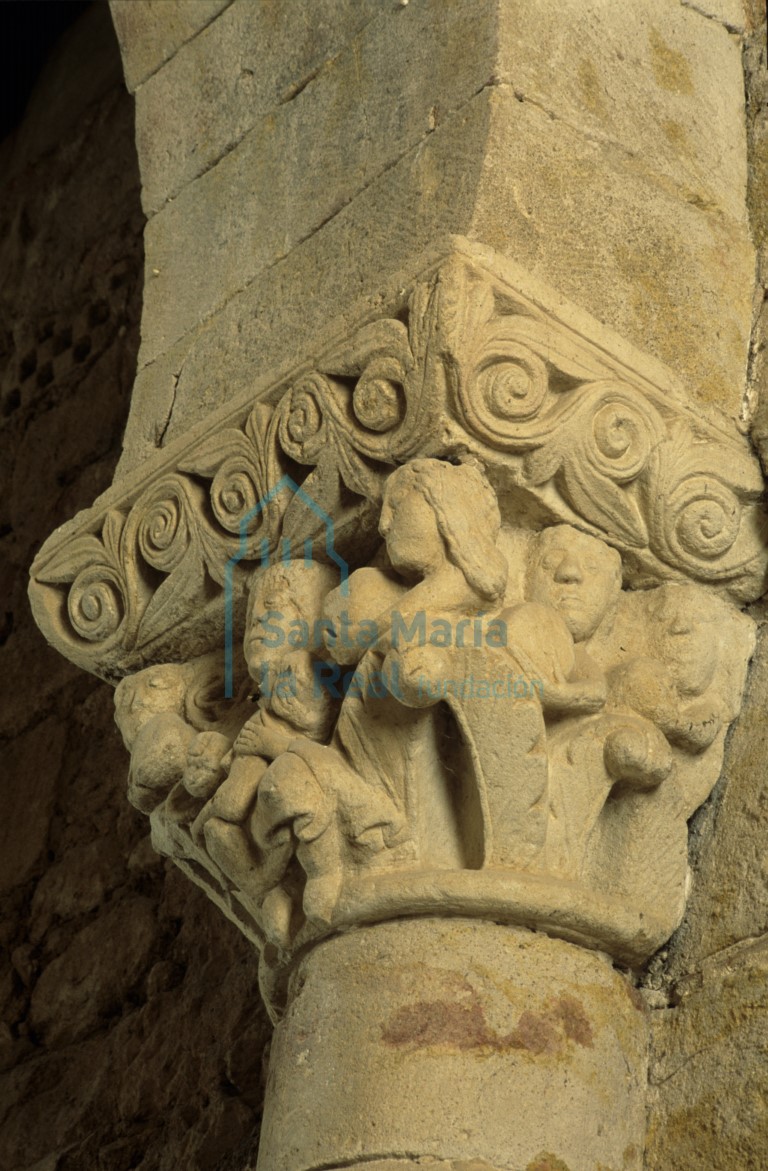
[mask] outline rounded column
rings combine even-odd
[[[647,1022],[641,999],[604,955],[528,930],[463,919],[411,919],[362,928],[322,942],[299,963],[290,980],[288,1007],[273,1042],[258,1171],[310,1171],[361,1166],[367,1171],[404,1171],[422,1157],[437,1161],[436,1170],[524,1171],[635,1171],[641,1167],[645,1125]]]

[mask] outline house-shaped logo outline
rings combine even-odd
[[[333,520],[299,484],[286,474],[240,519],[240,535],[238,551],[226,562],[224,580],[225,608],[225,698],[232,698],[234,693],[233,644],[234,640],[233,585],[234,567],[247,556],[247,529],[252,522],[286,487],[320,518],[325,527],[325,550],[330,560],[338,566],[340,571],[340,587],[342,596],[348,596],[349,567],[347,562],[335,549],[335,533]],[[262,538],[260,567],[264,568],[270,564],[269,542],[267,538]],[[304,564],[312,562],[312,539],[304,541]],[[284,538],[282,542],[282,561],[290,561],[290,542]]]

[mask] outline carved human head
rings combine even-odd
[[[185,708],[185,699],[188,682],[188,670],[183,664],[160,664],[145,669],[122,680],[117,686],[114,693],[115,717],[126,747],[130,750],[140,730],[152,717],[164,713],[170,713],[183,717]]]
[[[535,539],[531,552],[527,584],[528,599],[553,607],[562,617],[576,643],[590,639],[604,622],[609,621],[615,612],[621,592],[622,575],[620,554],[601,540],[588,535],[569,525],[558,525],[543,530]]]
[[[311,631],[321,614],[324,599],[338,581],[338,574],[335,568],[317,562],[293,561],[274,563],[257,574],[251,587],[244,643],[245,656],[250,672],[254,678],[259,677],[264,665],[269,666],[284,657],[292,622],[306,622]]]
[[[395,568],[405,575],[425,576],[447,561],[459,568],[470,586],[483,600],[496,601],[503,595],[509,568],[496,545],[501,521],[495,492],[481,470],[472,464],[455,465],[435,459],[413,460],[392,473],[386,484],[379,528],[386,541],[389,558]]]
[[[720,603],[693,584],[667,583],[652,592],[650,599],[650,637],[653,649],[666,666],[681,696],[697,696],[702,694],[713,682],[720,659],[720,625],[717,620],[722,608]]]
[[[199,799],[208,799],[213,793],[223,775],[222,760],[231,747],[230,742],[226,737],[215,731],[201,732],[192,741],[188,752],[187,763],[183,778],[183,784],[189,794]]]
[[[338,581],[338,571],[333,567],[316,562],[291,561],[270,566],[257,576],[252,586],[244,646],[249,673],[262,687],[261,705],[297,730],[315,739],[322,739],[330,730],[334,709],[333,700],[325,688],[316,688],[313,664],[318,657],[324,657],[322,638],[316,639],[316,632],[325,598]]]

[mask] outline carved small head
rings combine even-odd
[[[223,759],[231,747],[230,741],[218,732],[202,732],[195,737],[190,746],[183,778],[184,787],[194,797],[205,800],[211,797],[224,775],[222,764]]]
[[[290,561],[271,565],[257,575],[252,583],[244,644],[245,655],[249,670],[254,679],[260,678],[264,665],[269,666],[284,656],[292,624],[301,621],[307,623],[311,632],[321,613],[324,599],[338,581],[338,573],[334,568],[316,562]]]
[[[575,642],[582,642],[592,637],[601,625],[615,614],[621,592],[622,577],[621,560],[619,553],[599,539],[587,535],[570,525],[559,525],[542,530],[533,544],[529,566],[527,592],[528,599],[550,606],[561,614]]]
[[[162,713],[173,713],[183,718],[188,680],[185,666],[177,664],[160,664],[148,668],[125,678],[117,685],[114,695],[116,722],[121,732],[126,748],[130,751],[141,728],[153,717]]]
[[[470,464],[454,465],[435,459],[413,460],[391,474],[386,484],[379,528],[386,541],[388,555],[393,566],[405,576],[427,577],[449,562],[461,570],[467,582],[481,598],[496,602],[505,589],[508,568],[496,545],[500,527],[500,515],[495,492],[479,468]]]
[[[258,575],[253,584],[244,644],[249,673],[262,689],[261,704],[292,727],[314,739],[323,739],[331,729],[334,712],[332,697],[316,685],[313,664],[317,657],[324,657],[322,638],[317,632],[324,600],[339,580],[336,568],[314,562],[292,561],[271,566]]]
[[[650,636],[654,650],[666,666],[681,696],[698,696],[704,693],[713,681],[720,661],[719,617],[723,604],[693,584],[668,583],[651,592],[649,603],[649,610],[651,619]]]

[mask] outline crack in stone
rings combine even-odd
[[[324,59],[303,78],[289,86],[285,93],[278,101],[278,107],[289,104],[297,98],[326,68],[336,57]]]
[[[346,1159],[325,1162],[313,1166],[309,1171],[343,1171],[370,1164],[379,1164],[385,1166],[407,1163],[415,1167],[434,1167],[436,1171],[505,1171],[500,1165],[491,1164],[483,1159],[455,1160],[443,1159],[439,1156],[401,1152],[392,1152],[385,1154],[359,1155]]]
[[[297,249],[326,225],[355,200],[365,193],[369,187],[398,165],[407,156],[418,151],[429,136],[435,131],[430,126],[418,142],[410,145],[383,167],[352,194],[338,202],[322,220],[303,235],[296,239],[288,250],[280,253],[250,278],[235,289],[196,322],[194,326],[173,340],[168,348],[155,356],[140,369],[142,373],[158,362],[170,349],[192,335],[197,334],[205,325],[227,309],[229,305],[265,275],[285,260]],[[495,87],[501,83],[490,81],[480,86],[466,101],[452,111],[452,115],[458,113],[486,89]],[[176,378],[177,385],[181,374],[181,368]],[[163,429],[164,436],[168,424]]]
[[[176,402],[178,387],[184,365],[183,360],[178,370],[173,376],[172,396],[165,419],[161,426],[156,427],[156,433],[155,446],[159,449],[163,447],[166,435],[171,422],[172,417]]]
[[[200,318],[194,325],[172,341],[170,345],[140,369],[147,370],[168,352],[171,347],[196,334],[205,326],[227,309],[229,305],[283,261],[388,173],[400,164],[406,157],[419,151],[434,132],[447,126],[477,98],[487,90],[498,89],[510,89],[519,102],[529,104],[547,116],[550,120],[560,122],[575,134],[603,148],[613,150],[631,160],[637,160],[637,153],[615,140],[577,126],[532,98],[503,78],[492,76],[472,92],[469,97],[449,111],[446,118],[437,125],[429,125],[419,140],[407,146],[353,192],[337,201],[324,218],[295,240],[288,249],[277,255],[249,279],[234,289]],[[673,179],[659,174],[647,176],[647,181],[676,197],[701,208],[707,214],[714,212],[710,206],[703,206]],[[164,437],[167,428],[167,423],[162,432]],[[723,215],[719,208],[715,214]]]
[[[745,28],[733,25],[700,7],[692,0],[680,0],[681,6],[724,28],[729,33],[742,36]]]
[[[379,17],[373,17],[359,28],[352,41],[343,45],[338,52],[322,60],[301,79],[288,87],[282,96],[278,98],[275,106],[262,111],[258,118],[241,133],[223,147],[219,153],[203,166],[201,170],[183,181],[180,185],[167,192],[160,203],[148,213],[148,220],[161,213],[167,206],[175,201],[188,187],[211,171],[248,138],[260,121],[292,102],[313,82],[337,62],[350,47]]]

